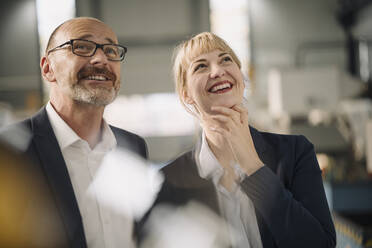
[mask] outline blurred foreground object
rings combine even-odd
[[[191,201],[186,206],[180,207],[175,207],[168,205],[158,205],[152,212],[145,228],[148,235],[142,243],[141,248],[171,248],[175,247],[180,248],[187,248],[191,247],[196,248],[222,248],[229,247],[230,240],[226,232],[226,224],[217,214],[201,204]]]
[[[117,148],[106,155],[103,160],[101,165],[98,170],[92,183],[88,189],[88,193],[91,197],[95,198],[106,207],[110,208],[114,212],[131,219],[131,218],[140,219],[151,206],[154,201],[161,186],[163,179],[158,170],[148,165],[147,161],[132,152],[123,149]]]
[[[13,116],[11,106],[9,104],[2,102],[0,102],[0,127],[7,125],[13,122],[14,117]]]
[[[54,204],[54,201],[44,176],[36,169],[32,163],[16,150],[1,141],[0,146],[0,247],[14,248],[53,247],[67,247],[67,243],[63,243],[66,238],[64,235],[63,224],[59,218],[59,214]]]
[[[10,131],[0,132],[0,142],[1,140],[5,143],[12,146],[16,150],[21,152],[25,152],[31,141],[32,135],[28,128],[26,126],[22,125],[16,125],[9,128],[11,126],[5,126],[4,131],[6,127]],[[4,130],[0,128],[0,131]]]

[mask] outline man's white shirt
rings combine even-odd
[[[86,239],[89,248],[97,248],[134,247],[132,236],[133,224],[133,220],[126,217],[109,209],[98,202],[96,198],[87,193],[88,188],[92,182],[96,173],[100,166],[103,159],[106,154],[116,148],[117,144],[114,134],[108,124],[103,119],[102,139],[92,150],[87,141],[80,138],[57,113],[49,101],[46,106],[46,110],[52,127],[62,153],[69,174],[81,215]]]

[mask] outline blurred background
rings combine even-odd
[[[212,31],[224,38],[237,53],[243,64],[242,71],[249,82],[245,93],[247,98],[251,124],[260,130],[280,133],[303,134],[314,144],[323,174],[328,200],[334,216],[338,237],[338,247],[372,247],[372,107],[372,1],[365,0],[154,0],[2,0],[0,4],[1,19],[0,26],[0,46],[2,50],[0,73],[0,127],[31,116],[48,101],[48,85],[42,81],[39,66],[40,56],[43,52],[50,33],[62,22],[75,16],[92,16],[100,19],[112,27],[118,36],[119,43],[128,47],[128,52],[122,66],[122,86],[119,97],[106,108],[105,117],[109,123],[144,136],[148,144],[150,158],[154,163],[163,164],[192,147],[199,127],[190,115],[182,108],[174,91],[171,70],[173,48],[181,41],[203,31]]]

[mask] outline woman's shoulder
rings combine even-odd
[[[264,131],[260,131],[254,128],[251,128],[252,137],[255,141],[255,137],[259,139],[261,138],[264,142],[271,145],[271,146],[278,147],[278,146],[291,147],[298,149],[304,148],[302,149],[308,148],[312,149],[313,148],[313,144],[303,135],[286,134],[276,133]]]

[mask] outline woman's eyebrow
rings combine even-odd
[[[225,53],[221,53],[217,56],[219,57],[223,56],[229,53],[223,52]]]
[[[191,65],[191,66],[196,63],[201,62],[205,62],[208,60],[204,59],[199,59],[197,60],[192,62]]]

